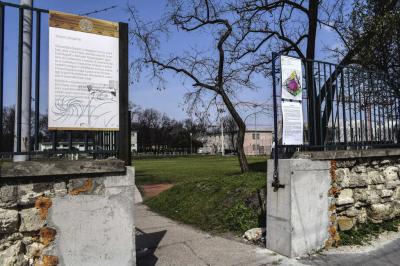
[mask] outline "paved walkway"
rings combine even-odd
[[[400,239],[397,239],[376,249],[371,251],[366,252],[352,253],[341,253],[325,252],[322,254],[301,260],[302,263],[308,265],[318,265],[323,266],[327,265],[334,266],[400,266]]]
[[[143,266],[152,265],[182,265],[186,266],[205,265],[221,265],[225,266],[234,265],[244,265],[248,266],[257,265],[299,265],[298,261],[289,259],[266,249],[257,247],[252,245],[248,245],[235,241],[213,236],[185,225],[174,222],[151,211],[144,205],[140,204],[136,204],[135,209],[135,222],[137,231],[136,244],[138,250],[137,255],[137,265]]]
[[[199,265],[225,266],[236,265],[321,265],[354,266],[352,265],[369,266],[376,266],[392,265],[400,266],[400,239],[395,240],[377,249],[367,252],[359,253],[339,252],[335,254],[335,250],[331,250],[308,258],[294,259],[287,258],[269,250],[252,245],[248,245],[232,240],[210,235],[186,225],[178,223],[167,218],[161,216],[151,211],[143,204],[135,204],[135,211],[136,235],[137,261],[137,265],[142,266],[154,265],[177,266],[182,265],[186,266]]]
[[[173,265],[177,266],[181,265],[188,266],[203,265],[222,266],[239,265],[314,265],[327,265],[348,266],[352,265],[367,266],[376,266],[392,265],[400,266],[400,239],[395,240],[372,251],[361,253],[351,253],[339,252],[335,254],[335,250],[331,250],[308,258],[296,259],[290,259],[273,252],[269,250],[252,245],[247,245],[236,241],[210,235],[186,225],[178,223],[167,218],[161,216],[151,211],[143,204],[135,204],[135,222],[137,231],[136,235],[137,259],[137,265],[141,266],[154,265]]]

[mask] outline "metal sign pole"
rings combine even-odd
[[[274,169],[272,186],[274,187],[274,191],[276,192],[280,188],[284,188],[284,185],[281,185],[279,181],[279,177],[278,160],[279,162],[278,153],[278,146],[279,148],[278,141],[278,124],[277,120],[278,120],[277,114],[278,110],[277,103],[276,82],[275,76],[276,74],[276,66],[275,61],[278,57],[278,53],[272,53],[272,71],[273,93],[273,98],[274,120],[274,153],[273,151],[274,159]]]
[[[130,166],[132,162],[131,161],[130,126],[129,107],[129,90],[128,73],[129,69],[128,62],[128,24],[124,23],[119,23],[119,104],[120,102],[119,111],[119,131],[118,158],[125,161],[125,166]]]
[[[20,23],[19,28],[19,43],[18,90],[17,96],[18,102],[16,110],[16,136],[14,144],[14,151],[19,152],[29,152],[30,148],[30,126],[31,104],[31,79],[32,57],[32,10],[20,8],[19,19]],[[26,161],[30,157],[27,155],[14,155],[14,161]],[[21,6],[28,7],[33,7],[33,0],[21,0]]]

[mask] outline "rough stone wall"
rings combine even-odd
[[[332,187],[330,193],[332,197],[331,214],[331,219],[333,227],[330,231],[335,231],[335,227],[339,230],[344,231],[349,230],[360,224],[368,222],[379,223],[385,220],[389,220],[400,216],[400,181],[399,177],[400,163],[400,157],[392,157],[388,158],[370,158],[351,160],[343,160],[331,161],[331,167]],[[336,232],[331,232],[332,237],[335,238]]]
[[[66,261],[54,249],[60,250],[55,244],[57,238],[60,234],[59,229],[51,220],[50,214],[56,210],[53,210],[56,200],[63,200],[67,203],[74,201],[78,197],[97,197],[101,199],[108,195],[114,196],[120,192],[109,192],[116,187],[111,187],[111,180],[116,180],[116,176],[78,177],[52,177],[24,179],[19,178],[2,180],[0,175],[0,265],[5,266],[14,266],[27,265],[44,266],[65,265]],[[80,206],[86,205],[87,198],[84,198],[84,202]],[[133,208],[132,210],[132,222],[133,220]],[[72,217],[65,217],[71,219],[75,219]],[[72,257],[76,254],[70,254]],[[88,220],[90,216],[88,213]],[[113,218],[106,218],[109,220]],[[104,232],[97,232],[101,234]]]
[[[46,227],[46,221],[48,210],[52,204],[52,198],[56,196],[64,196],[72,191],[74,182],[69,183],[67,180],[55,179],[50,178],[48,182],[28,183],[10,182],[1,184],[0,193],[0,265],[39,265],[39,259],[45,246],[51,242],[50,229]]]

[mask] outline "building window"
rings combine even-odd
[[[260,134],[258,133],[253,133],[252,135],[252,139],[254,140],[258,139],[257,140],[260,138]]]
[[[255,144],[252,145],[253,151],[258,151],[260,149],[260,145],[258,143],[257,145]]]

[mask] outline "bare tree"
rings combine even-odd
[[[319,101],[314,100],[318,98],[321,102],[327,99],[334,99],[335,90],[330,89],[340,75],[341,67],[357,62],[357,56],[363,54],[363,50],[368,47],[368,41],[375,35],[373,31],[361,31],[357,38],[349,39],[347,35],[348,19],[354,7],[351,3],[364,2],[369,0],[342,1],[310,0],[284,0],[270,1],[248,0],[238,0],[230,5],[231,10],[239,15],[240,34],[236,35],[236,41],[232,45],[232,52],[236,54],[235,59],[249,58],[243,66],[247,69],[249,78],[252,73],[262,73],[269,76],[272,59],[272,51],[282,54],[294,54],[303,60],[306,73],[307,95],[309,126],[312,134],[318,137],[310,140],[313,145],[323,143],[327,133],[316,130],[322,128],[326,129],[328,119],[333,109],[329,100],[323,107],[319,105]],[[312,61],[315,60],[316,45],[318,26],[328,28],[341,42],[345,49],[340,49],[341,53],[339,63],[340,67],[331,72],[322,85],[318,96],[313,94],[313,89],[315,85],[314,71]],[[382,1],[376,5],[380,7],[378,11],[380,15],[384,15],[393,10],[398,3],[398,0]],[[311,122],[316,121],[316,126]],[[377,23],[376,19],[372,24]]]
[[[197,112],[200,105],[206,113],[212,106],[217,105],[217,101],[221,100],[238,127],[237,142],[238,157],[242,173],[249,170],[243,147],[246,126],[238,110],[236,93],[243,89],[253,89],[254,86],[243,72],[242,66],[232,59],[231,46],[230,40],[235,38],[234,30],[237,29],[237,16],[232,13],[227,4],[212,0],[170,0],[169,9],[166,13],[166,18],[157,23],[147,24],[140,21],[134,9],[130,6],[131,18],[134,24],[132,35],[137,39],[145,58],[140,62],[152,65],[153,76],[162,81],[162,71],[171,71],[184,77],[191,82],[193,90],[187,94],[186,99],[189,106],[190,112]],[[172,26],[174,30],[187,33],[206,32],[210,34],[210,44],[213,49],[206,52],[194,49],[182,55],[172,55],[164,58],[157,52],[160,45],[159,36],[169,32]]]
[[[2,151],[6,151],[11,152],[13,148],[14,132],[15,126],[14,128],[15,122],[15,108],[14,106],[10,106],[8,107],[4,107],[3,110],[2,136],[0,146],[0,150]]]
[[[312,61],[315,60],[317,34],[318,26],[329,27],[341,37],[340,32],[338,29],[345,13],[344,8],[346,1],[341,0],[337,1],[329,1],[311,0],[307,1],[299,0],[287,1],[289,0],[271,1],[247,0],[239,0],[230,6],[231,10],[240,16],[240,34],[236,35],[236,39],[232,46],[232,52],[236,55],[235,59],[249,58],[245,62],[244,67],[247,69],[249,78],[254,73],[262,73],[266,76],[270,75],[271,61],[276,59],[272,57],[272,51],[281,54],[291,54],[296,56],[303,60],[305,69],[307,88],[309,127],[313,132],[311,134],[317,133],[313,126],[312,122],[315,118],[319,121],[320,110],[314,107],[317,103],[313,94],[314,71]]]

